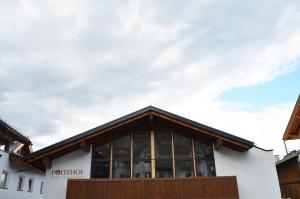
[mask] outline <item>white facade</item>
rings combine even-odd
[[[228,148],[224,147],[217,151],[214,152],[215,161],[217,176],[237,176],[240,199],[280,199],[280,191],[276,169],[272,151],[265,151],[257,148],[253,148],[246,152],[238,152]],[[82,150],[78,150],[53,160],[52,161],[52,168],[47,170],[45,180],[45,199],[66,199],[67,179],[70,178],[90,178],[91,158],[91,152],[87,153]],[[83,170],[82,175],[67,175],[67,171],[72,170],[79,170],[77,169]],[[64,172],[64,175],[55,175],[55,171]]]
[[[9,159],[9,153],[8,153],[4,151],[0,150],[0,173],[1,175],[4,170],[8,172],[6,184],[5,188],[0,188],[0,198],[3,199],[20,199],[18,198],[27,199],[42,199],[44,195],[40,193],[40,190],[41,182],[44,182],[44,173],[36,169],[31,169],[33,168],[26,167],[19,165],[13,165]],[[18,186],[19,176],[23,176],[23,187],[22,191],[18,191]],[[29,183],[29,179],[32,179],[32,191],[28,193]]]
[[[217,151],[214,152],[216,171],[217,176],[237,176],[238,187],[240,199],[280,199],[281,195],[280,190],[275,163],[272,151],[266,151],[256,148],[255,147],[246,152],[238,152],[228,148],[224,147]]]
[[[82,150],[78,150],[65,155],[52,160],[52,169],[47,169],[45,177],[45,194],[44,199],[66,199],[67,181],[68,178],[90,178],[91,160],[91,152],[86,152]],[[55,174],[58,171],[60,175]]]

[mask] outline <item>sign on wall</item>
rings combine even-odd
[[[78,178],[83,178],[84,176],[84,169],[58,169],[54,168],[56,169],[51,169],[50,172],[50,176],[54,178],[66,178],[70,179],[71,177],[71,179]]]

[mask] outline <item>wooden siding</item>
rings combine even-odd
[[[298,183],[294,183],[284,184],[280,185],[282,197],[284,198],[299,199],[300,199],[300,180]]]
[[[104,179],[106,180],[98,179],[72,179],[68,180],[67,193],[67,199],[188,199],[210,199],[238,199],[239,197],[236,177],[234,176],[224,177],[214,177],[192,178],[160,179]]]

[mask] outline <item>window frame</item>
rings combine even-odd
[[[9,171],[3,170],[2,171],[1,176],[4,175],[4,181],[3,185],[0,185],[0,188],[3,189],[8,189],[7,184]]]
[[[28,192],[33,192],[33,187],[34,179],[33,178],[29,178],[28,181]]]
[[[44,187],[44,183],[45,182],[41,181],[40,186],[40,194],[43,194],[44,193],[44,189],[43,191]]]
[[[17,187],[17,191],[23,191],[24,186],[24,182],[25,178],[23,175],[19,175]]]
[[[92,176],[92,170],[91,173],[91,178],[100,179],[119,179],[123,178],[128,179],[144,179],[149,177],[136,177],[135,174],[134,168],[136,161],[143,161],[150,164],[150,174],[149,178],[180,178],[184,176],[178,176],[176,169],[176,163],[181,166],[187,171],[191,172],[191,175],[183,178],[201,177],[205,177],[203,176],[197,175],[198,163],[197,161],[202,160],[211,160],[213,163],[207,163],[208,166],[213,166],[213,168],[209,171],[213,172],[207,176],[216,176],[216,170],[214,152],[213,144],[207,140],[201,138],[190,134],[186,135],[181,131],[165,131],[140,131],[124,133],[106,140],[106,142],[101,142],[101,144],[98,143],[97,145],[93,144],[93,149],[101,145],[110,144],[110,155],[109,159],[105,159],[109,164],[109,176],[102,178]],[[134,135],[140,133],[149,135],[148,139],[150,143],[150,159],[136,158],[134,151]],[[179,155],[179,157],[176,157],[176,145],[174,136],[178,135],[188,138],[190,142],[191,148],[191,154],[187,154]],[[171,135],[165,140],[170,139],[169,143],[165,146],[171,147],[171,156],[169,151],[167,151],[166,155],[159,155],[157,150],[157,137],[161,132],[161,134],[165,133]],[[160,161],[170,161],[172,166],[171,167],[172,176],[165,175],[167,177],[157,177],[157,166]],[[115,148],[114,146],[117,139],[118,140],[124,136],[129,136],[129,145],[124,146],[126,151],[125,157],[122,157],[122,153],[118,152],[116,153],[120,155],[116,159],[114,156],[116,152],[113,150],[117,150],[119,147]],[[196,152],[196,143],[198,142],[201,144],[205,145],[212,150],[212,154],[207,158],[199,157]],[[128,175],[122,174],[126,177],[114,177],[114,172],[116,161],[123,161],[126,165],[124,168],[126,173],[128,169]],[[93,168],[93,153],[92,155],[91,168]],[[189,161],[192,165],[186,165],[189,163],[182,163],[185,161]],[[166,169],[169,169],[169,165],[167,165]],[[92,149],[92,153],[95,151]]]

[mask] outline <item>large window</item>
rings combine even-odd
[[[174,154],[176,173],[175,177],[191,177],[194,175],[193,172],[193,158],[192,139],[188,137],[183,136],[179,134],[175,134],[174,132],[174,146],[175,156]]]
[[[170,132],[134,132],[113,139],[109,142],[102,144],[93,146],[91,174],[91,178],[153,178],[192,177],[211,176],[215,176],[215,170],[213,152],[213,147],[209,144],[205,144],[182,134]]]
[[[213,153],[213,148],[209,145],[196,141],[194,142],[195,152],[195,160],[197,177],[204,176],[214,176],[215,174],[215,169]]]
[[[162,178],[173,177],[173,167],[172,148],[172,144],[171,133],[156,133],[155,136],[155,163],[156,177],[158,178]]]
[[[129,134],[127,135],[126,135],[116,139],[114,139],[113,144],[113,167],[112,174],[113,178],[130,178],[131,176],[130,165],[131,163],[130,158],[131,160],[130,134]]]
[[[104,144],[103,144],[94,148],[93,147],[92,160],[92,170],[91,168],[92,174],[92,178],[109,178],[110,174],[110,153],[111,149],[110,147],[110,143],[106,143]]]
[[[133,136],[133,145],[132,143],[133,151],[133,178],[150,178],[151,176],[151,156],[150,133],[134,133]]]

